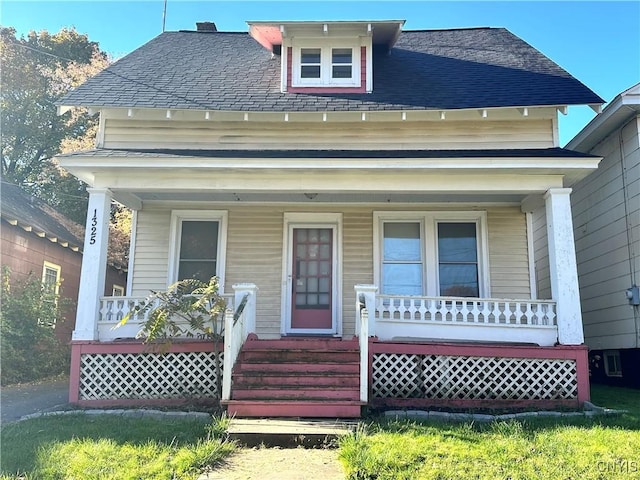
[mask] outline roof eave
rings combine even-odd
[[[640,83],[639,83],[619,94],[605,107],[603,111],[591,120],[566,146],[566,148],[582,152],[588,152],[603,139],[615,130],[627,122],[631,118],[640,114]]]

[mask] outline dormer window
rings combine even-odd
[[[317,48],[302,48],[300,55],[300,77],[306,79],[321,79],[321,49]]]
[[[274,54],[281,56],[281,71],[280,92],[285,93],[364,93],[373,92],[373,46],[389,51],[399,37],[404,21],[400,20],[382,21],[248,21],[251,36],[259,43]]]
[[[294,49],[292,86],[297,87],[361,87],[360,66],[360,48],[356,46],[334,45],[302,46]]]
[[[352,49],[338,48],[333,48],[331,53],[332,57],[332,79],[345,78],[352,78],[352,74],[353,58]]]
[[[331,48],[331,70],[330,68],[331,81],[339,79],[352,79],[353,75],[353,50],[350,48]],[[300,48],[300,77],[304,79],[322,79],[322,49],[318,48]]]

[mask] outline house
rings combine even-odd
[[[84,227],[73,222],[41,200],[28,194],[18,186],[3,181],[0,190],[1,197],[0,212],[2,221],[1,238],[1,265],[10,269],[11,279],[25,279],[30,273],[42,278],[42,282],[60,296],[69,300],[69,304],[65,306],[62,322],[58,322],[55,327],[57,337],[64,342],[70,342],[74,326],[80,279]],[[126,269],[118,268],[111,262],[107,272],[104,295],[123,295],[126,284]]]
[[[638,290],[640,281],[640,149],[640,83],[617,95],[566,147],[570,149],[603,157],[599,169],[575,184],[572,199],[573,219],[585,338],[590,350],[590,366],[593,380],[612,384],[640,387],[640,297]]]
[[[65,96],[59,110],[82,105],[101,116],[96,149],[58,157],[64,167],[91,186],[79,308],[73,344],[70,400],[83,406],[215,400],[213,359],[219,354],[224,360],[222,401],[231,415],[358,417],[364,407],[417,406],[466,407],[578,406],[589,398],[587,352],[583,337],[570,203],[571,186],[597,168],[599,157],[558,147],[558,114],[571,105],[600,106],[602,99],[531,46],[502,28],[403,31],[404,20],[382,21],[248,22],[249,32],[221,32],[210,22],[199,23],[196,31],[165,32]],[[156,355],[134,338],[143,319],[134,318],[121,328],[112,327],[151,290],[161,290],[182,277],[206,278],[215,273],[220,278],[228,304],[223,352],[215,352],[212,343],[183,338],[162,355]],[[129,297],[116,301],[102,297],[109,203],[113,197],[135,211]]]

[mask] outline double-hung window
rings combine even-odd
[[[293,87],[360,87],[360,49],[355,46],[340,45],[330,46],[316,46],[302,47],[294,49],[293,82]]]
[[[472,297],[478,297],[480,292],[478,270],[478,249],[477,226],[476,222],[437,222],[438,272],[439,294],[443,296]]]
[[[393,222],[383,222],[382,286],[382,291],[389,294],[410,295],[423,295],[423,273],[424,267],[421,237],[421,222]]]
[[[220,284],[223,285],[225,247],[226,241],[226,212],[216,211],[173,211],[172,216],[172,248],[173,260],[169,274],[169,283],[181,280],[193,278],[207,283],[211,277],[216,276],[220,277]]]
[[[377,258],[374,266],[376,278],[382,294],[399,295],[473,297],[489,295],[488,266],[486,248],[485,214],[481,212],[376,212],[374,216],[375,228],[374,248]]]
[[[46,293],[53,295],[58,295],[59,291],[59,287],[61,279],[61,266],[45,261],[43,267],[42,282],[44,286]]]

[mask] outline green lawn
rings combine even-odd
[[[627,414],[611,417],[573,418],[535,418],[527,420],[494,422],[490,424],[381,421],[369,424],[341,440],[339,454],[350,479],[440,479],[550,479],[640,479],[640,391],[593,386],[592,399],[596,405],[630,410]],[[72,415],[41,417],[4,426],[1,431],[0,478],[85,480],[132,479],[193,479],[231,453],[236,446],[223,440],[226,420],[215,420],[211,423],[195,420],[137,418],[108,415],[88,415],[80,413]]]
[[[1,433],[0,478],[101,480],[142,479],[195,479],[202,471],[218,462],[234,450],[234,445],[221,439],[224,422],[219,420],[211,423],[195,420],[136,418],[107,415],[88,415],[80,413],[76,415],[52,416],[32,419],[4,426]]]
[[[340,456],[350,479],[412,479],[523,479],[574,479],[579,480],[619,478],[623,479],[640,478],[640,391],[594,386],[591,399],[595,404],[612,408],[626,408],[630,412],[621,416],[585,418],[533,418],[528,420],[495,422],[490,424],[415,422],[410,420],[374,422],[340,442]]]

